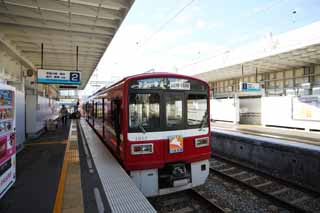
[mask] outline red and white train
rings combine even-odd
[[[146,73],[125,78],[109,87],[101,89],[88,99],[83,105],[84,114],[88,122],[95,130],[118,159],[122,165],[145,196],[154,196],[186,189],[203,184],[207,179],[209,172],[209,160],[211,156],[209,110],[209,87],[206,82],[192,77],[167,73]]]

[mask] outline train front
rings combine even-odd
[[[207,179],[209,172],[209,161],[211,154],[210,138],[209,105],[209,88],[207,83],[196,79],[178,75],[170,75],[168,76],[156,75],[130,80],[128,84],[128,113],[127,111],[128,129],[126,150],[126,156],[124,162],[125,169],[130,172],[130,176],[145,196],[154,196],[182,190],[197,186],[203,184]]]

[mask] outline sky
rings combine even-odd
[[[131,75],[151,71],[162,72],[172,72],[182,74],[195,75],[191,70],[183,74],[183,69],[196,61],[200,61],[225,52],[263,38],[269,35],[277,35],[312,23],[320,20],[320,0],[222,0],[163,0],[159,1],[153,0],[136,0],[103,56],[90,80],[91,81],[105,81],[109,82],[120,80],[124,77]],[[85,89],[85,94],[91,94],[98,87],[89,83]]]

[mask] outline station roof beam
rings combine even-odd
[[[76,47],[79,46],[79,69],[82,73],[82,81],[80,89],[84,88],[102,56],[135,0],[47,0],[2,0],[0,3],[0,15],[1,41],[2,45],[6,43],[19,59],[29,66],[27,68],[40,68],[41,64],[41,44],[44,43],[44,68],[51,69],[74,70],[76,67]]]

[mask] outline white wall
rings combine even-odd
[[[261,99],[260,97],[258,98],[241,98],[240,101],[240,113],[261,113]]]
[[[227,99],[211,99],[210,104],[210,118],[213,120],[225,121],[232,122],[236,123],[239,122],[239,99],[237,98],[229,98]]]
[[[16,140],[17,146],[21,145],[24,143],[25,139],[25,96],[24,92],[23,92],[16,90]]]
[[[57,115],[58,115],[58,104],[56,101],[40,96],[38,96],[38,106],[37,108],[37,103],[36,96],[34,95],[29,95],[29,93],[26,97],[27,115],[27,126],[26,126],[28,135],[29,134],[34,134],[36,133],[45,127],[46,121],[53,118]]]
[[[269,125],[280,126],[300,128],[311,129],[316,129],[320,130],[320,122],[312,121],[293,120],[292,117],[292,97],[286,96],[282,96],[280,97],[262,97],[261,104],[261,123],[264,125]]]
[[[260,124],[261,122],[261,99],[260,97],[258,98],[243,98],[239,99],[240,105],[240,123],[243,124]]]

